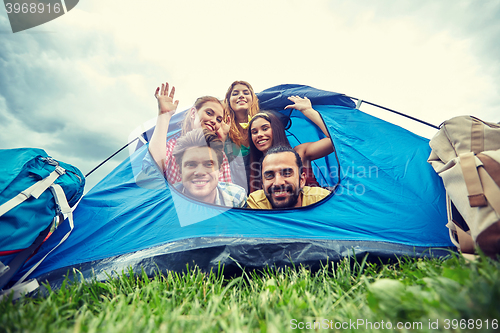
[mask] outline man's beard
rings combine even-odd
[[[273,186],[269,187],[267,191],[265,191],[266,198],[268,199],[271,204],[272,208],[283,208],[294,207],[297,203],[300,194],[300,190],[301,190],[298,186],[296,187],[292,185],[287,185],[283,186]],[[281,191],[285,191],[289,194],[282,199],[276,199],[271,195],[275,192],[279,192]]]

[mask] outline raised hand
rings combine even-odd
[[[302,98],[298,96],[292,96],[287,98],[294,103],[293,105],[289,105],[285,106],[285,109],[296,109],[302,112],[311,110],[312,108],[313,110],[312,105],[310,100],[306,97]]]
[[[157,122],[150,141],[149,144],[149,151],[159,168],[164,172],[166,165],[167,151],[166,146],[169,124],[171,117],[175,112],[179,102],[178,100],[174,101],[175,87],[173,87],[169,92],[169,83],[161,84],[161,89],[158,87],[155,91],[155,96],[158,102],[158,113]]]
[[[230,130],[231,124],[231,118],[228,116],[226,116],[222,122],[217,133],[220,139],[224,142]]]
[[[172,116],[177,108],[179,102],[177,99],[174,103],[175,86],[174,88],[173,85],[169,94],[169,86],[168,82],[161,85],[161,90],[158,86],[155,92],[155,96],[157,99],[158,103],[159,115],[164,114],[168,114]]]
[[[312,104],[310,100],[306,97],[302,98],[298,96],[292,96],[287,98],[295,104],[291,105],[287,105],[284,109],[290,109],[290,108],[299,110],[305,116],[321,129],[325,136],[329,137],[329,133],[325,126],[324,122],[318,112],[312,108]]]

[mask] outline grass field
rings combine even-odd
[[[193,267],[184,274],[171,273],[159,274],[153,278],[142,275],[124,274],[107,282],[67,283],[58,291],[50,291],[43,297],[24,298],[13,304],[9,299],[0,303],[0,332],[178,332],[280,332],[301,331],[322,332],[499,332],[500,308],[500,264],[483,257],[473,263],[454,256],[447,259],[416,259],[404,258],[389,264],[358,262],[349,258],[337,263],[327,263],[316,273],[302,267],[283,270],[268,269],[258,272],[245,272],[239,277],[225,279],[222,270],[206,274]]]

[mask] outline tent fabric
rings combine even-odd
[[[288,99],[288,97],[296,95],[309,98],[314,106],[321,105],[332,105],[343,106],[353,108],[355,107],[355,103],[349,98],[343,94],[332,92],[322,90],[302,85],[294,84],[283,84],[265,90],[258,94],[260,110],[272,110],[281,111],[287,105],[292,104]]]
[[[429,141],[402,128],[354,109],[354,103],[341,94],[323,92],[307,86],[283,85],[263,91],[259,96],[260,104],[276,111],[288,104],[286,97],[295,95],[311,98],[314,108],[320,112],[335,146],[336,153],[314,162],[313,168],[321,186],[338,187],[329,197],[311,206],[280,210],[258,210],[222,207],[197,202],[180,194],[166,182],[157,169],[147,175],[141,172],[149,154],[146,146],[141,147],[84,196],[74,213],[75,227],[70,237],[33,272],[31,277],[56,283],[69,271],[77,269],[84,278],[106,279],[108,273],[127,271],[131,266],[134,271],[146,270],[150,274],[157,270],[181,270],[194,263],[206,271],[224,264],[229,272],[239,267],[262,268],[268,265],[284,266],[306,264],[312,267],[319,265],[320,261],[337,260],[352,254],[383,258],[406,255],[410,256],[445,255],[454,249],[447,231],[445,192],[442,182],[426,161],[430,153]],[[287,134],[292,146],[324,137],[321,131],[298,111],[281,110],[286,116],[290,115],[291,125]],[[27,266],[45,254],[66,232],[67,224],[63,223],[30,261]],[[318,98],[331,104],[316,103]]]

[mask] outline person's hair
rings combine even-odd
[[[182,159],[185,151],[190,148],[197,147],[208,147],[214,150],[216,155],[218,164],[217,169],[221,167],[223,160],[223,144],[221,140],[213,133],[205,129],[199,129],[192,130],[179,138],[172,152],[181,171],[182,173]]]
[[[253,123],[256,119],[262,118],[269,121],[272,131],[272,141],[271,148],[275,146],[286,146],[293,150],[290,145],[286,135],[284,127],[280,119],[270,111],[263,111],[255,115],[249,123],[248,137],[250,149],[249,154],[250,171],[249,176],[249,185],[250,193],[254,191],[262,188],[261,162],[264,154],[259,150],[257,148],[253,142],[252,137],[251,130]],[[260,165],[256,168],[256,164]]]
[[[248,114],[252,117],[259,112],[259,103],[258,98],[254,92],[253,88],[248,82],[244,81],[234,81],[227,90],[224,101],[224,112],[225,118],[228,117],[231,119],[231,123],[230,128],[228,135],[231,140],[236,144],[240,146],[245,142],[246,138],[242,133],[245,131],[243,129],[236,120],[236,116],[230,105],[230,100],[231,94],[234,88],[238,84],[245,85],[249,90],[251,94],[252,98],[252,102],[248,110]]]
[[[280,153],[289,152],[293,153],[295,156],[295,161],[298,168],[299,174],[299,175],[302,174],[303,170],[303,164],[300,156],[294,149],[289,146],[285,146],[279,145],[278,146],[274,146],[269,149],[262,157],[260,161],[260,165],[261,175],[262,173],[262,163],[267,156]]]
[[[224,108],[223,104],[221,102],[218,98],[210,96],[202,96],[197,99],[192,107],[196,108],[196,112],[200,112],[199,111],[204,104],[208,102],[214,102],[219,104]],[[183,136],[187,133],[193,129],[194,122],[190,115],[191,107],[188,112],[186,114],[182,123],[181,128],[181,136]]]

